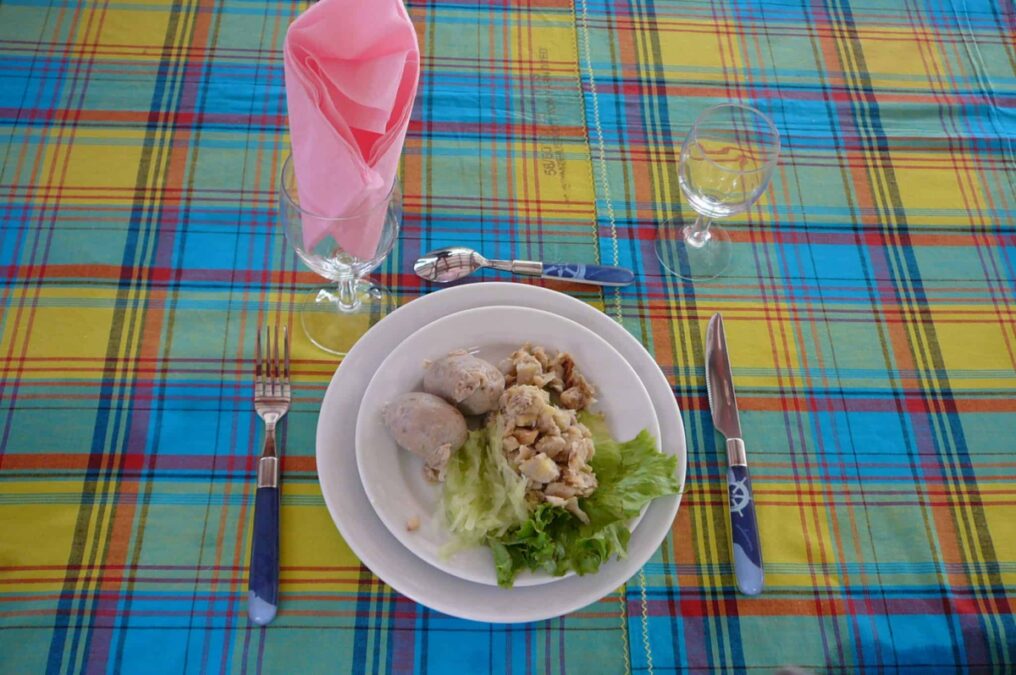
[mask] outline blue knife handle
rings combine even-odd
[[[249,604],[248,611],[251,621],[258,625],[266,625],[273,620],[277,612],[279,583],[279,487],[258,487],[256,492],[251,559],[249,577]]]
[[[750,477],[748,467],[743,465],[735,465],[728,468],[728,500],[731,523],[732,551],[735,574],[738,586],[741,592],[747,595],[757,595],[762,591],[764,580],[760,542]]]
[[[634,273],[625,267],[597,265],[551,263],[543,263],[542,278],[552,278],[602,286],[623,286],[631,284],[635,278]]]

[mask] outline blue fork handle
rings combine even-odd
[[[728,501],[731,523],[732,551],[735,575],[739,590],[746,595],[758,595],[763,589],[764,575],[759,535],[750,476],[746,465],[733,465],[728,468]]]
[[[279,487],[258,487],[256,492],[251,559],[249,574],[249,616],[252,622],[262,626],[271,622],[276,615],[278,604],[279,574]]]
[[[635,280],[634,272],[623,267],[598,265],[551,263],[543,263],[542,278],[548,278],[559,279],[601,286],[623,286],[631,284]]]

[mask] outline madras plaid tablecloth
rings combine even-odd
[[[411,275],[411,262],[423,250],[454,243],[474,245],[490,255],[603,261],[637,269],[636,285],[603,294],[561,287],[602,308],[648,345],[672,383],[688,430],[689,482],[680,514],[660,551],[625,587],[580,612],[530,626],[480,625],[440,615],[397,595],[357,562],[332,525],[318,487],[313,456],[316,412],[335,362],[296,335],[294,405],[285,434],[281,612],[272,627],[254,629],[246,618],[246,573],[259,423],[251,411],[250,359],[256,326],[278,318],[298,326],[293,309],[317,279],[300,265],[275,224],[274,183],[288,143],[280,46],[287,26],[304,5],[270,0],[1,0],[0,25],[0,670],[7,672],[652,672],[766,669],[792,664],[818,670],[1001,671],[1016,669],[1016,233],[1012,139],[1016,133],[1014,5],[990,0],[835,0],[808,2],[533,0],[516,4],[437,0],[409,4],[422,44],[423,77],[404,157],[405,224],[396,249],[376,275],[404,302],[432,290]],[[774,117],[785,147],[771,190],[752,211],[728,221],[737,249],[731,273],[710,284],[689,284],[662,274],[652,250],[655,222],[692,215],[677,187],[675,149],[700,110],[727,99],[750,103]],[[767,592],[753,599],[735,593],[729,560],[723,455],[707,411],[701,352],[705,322],[714,311],[724,312],[753,468],[767,567]]]

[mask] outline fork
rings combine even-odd
[[[280,362],[279,328],[276,324],[274,331],[264,328],[264,355],[262,351],[262,327],[258,329],[256,340],[254,408],[265,425],[265,439],[257,467],[257,483],[249,576],[249,617],[256,625],[266,625],[272,621],[277,612],[279,583],[279,471],[275,437],[276,424],[289,411],[291,400],[290,373],[290,350],[287,327],[282,326],[283,354]]]

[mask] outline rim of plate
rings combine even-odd
[[[334,417],[319,415],[315,453],[323,499],[340,535],[357,559],[390,587],[415,602],[447,615],[475,621],[498,623],[517,623],[543,620],[560,616],[594,603],[626,583],[658,549],[672,525],[681,502],[681,493],[655,500],[644,515],[652,529],[642,526],[633,533],[626,560],[607,563],[597,575],[570,578],[545,586],[505,589],[466,582],[423,564],[389,535],[371,508],[357,476],[337,466],[330,469],[326,465],[342,436],[353,436],[355,428],[344,429],[342,421],[350,416],[341,412]],[[372,328],[374,340],[360,339],[333,374],[320,409],[353,410],[347,426],[353,427],[358,409],[357,386],[365,390],[372,371],[384,357],[371,354],[379,349],[391,349],[430,317],[473,307],[504,304],[536,307],[560,313],[594,329],[612,344],[639,374],[650,395],[660,423],[663,443],[673,443],[679,456],[679,477],[683,489],[687,478],[687,453],[683,422],[672,389],[652,355],[622,325],[599,310],[564,293],[523,283],[483,282],[445,288],[420,297],[395,310]]]
[[[372,390],[380,385],[378,377],[391,368],[392,361],[404,358],[404,351],[416,347],[416,341],[423,339],[431,331],[441,331],[444,325],[465,320],[472,316],[493,313],[524,313],[549,322],[558,322],[590,342],[597,344],[599,349],[610,355],[638,386],[636,393],[652,408],[652,402],[640,377],[631,365],[609,342],[574,320],[543,310],[515,305],[488,305],[463,310],[442,316],[422,326],[400,342],[399,346],[389,353],[375,371],[362,396],[354,431],[356,464],[362,487],[374,511],[391,535],[421,560],[454,577],[477,584],[496,585],[496,580],[483,578],[479,575],[434,558],[429,551],[419,549],[415,533],[406,532],[405,517],[397,517],[379,505],[383,500],[367,475],[362,440],[364,417],[371,412],[365,410],[363,403],[370,400]],[[514,584],[518,588],[548,584],[573,576],[574,571],[556,577],[545,573],[525,575]],[[651,409],[651,426],[647,427],[659,447],[661,434],[655,409]],[[649,505],[630,522],[629,531],[635,531]],[[448,349],[460,348],[468,345],[451,345]],[[555,345],[543,345],[549,348],[556,349]],[[493,342],[499,341],[495,335]]]

